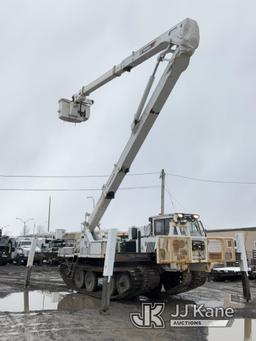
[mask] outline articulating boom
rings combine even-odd
[[[114,169],[107,182],[103,188],[102,193],[93,211],[85,225],[87,238],[92,240],[96,237],[91,234],[99,223],[110,202],[114,197],[116,192],[125,176],[129,171],[131,165],[166,101],[182,72],[187,68],[191,56],[199,45],[199,31],[197,23],[194,20],[186,19],[155,39],[123,60],[119,65],[115,66],[109,71],[88,85],[83,87],[79,92],[72,97],[72,101],[61,99],[59,102],[59,118],[72,122],[81,122],[87,120],[90,114],[90,106],[94,102],[86,97],[100,87],[126,71],[130,71],[134,67],[145,61],[157,53],[161,52],[157,60],[156,66],[149,80],[134,118],[132,125],[132,133]],[[160,79],[147,103],[146,102],[155,77],[158,66],[160,62],[166,61],[165,56],[172,52],[172,56],[168,63]]]

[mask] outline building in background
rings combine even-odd
[[[207,230],[207,235],[210,237],[230,237],[235,238],[236,234],[241,232],[244,236],[245,246],[249,263],[252,264],[256,265],[256,227],[243,227],[241,228],[235,228],[215,229],[211,229]]]

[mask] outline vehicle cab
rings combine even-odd
[[[181,235],[195,237],[203,237],[207,236],[202,223],[199,219],[199,215],[195,214],[174,213],[176,214],[163,215],[159,215],[154,217],[149,218],[150,223],[151,227],[151,234],[154,236],[163,235],[167,235],[171,236],[176,235]]]

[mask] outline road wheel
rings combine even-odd
[[[131,279],[129,273],[125,272],[123,273],[119,273],[117,277],[116,283],[117,291],[119,295],[124,293],[130,290],[132,286],[131,281]]]
[[[98,279],[96,273],[91,271],[87,271],[85,274],[84,281],[86,290],[90,292],[93,292],[97,290],[98,284]]]
[[[84,271],[80,269],[76,269],[74,276],[74,278],[75,286],[79,289],[84,288],[85,284],[85,275]]]

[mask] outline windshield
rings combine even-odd
[[[21,241],[19,245],[22,246],[30,246],[31,245],[31,241],[22,241],[22,243]]]
[[[56,247],[61,247],[65,245],[66,244],[62,241],[57,241],[59,242],[51,242],[49,243],[49,247],[53,247],[51,248]]]
[[[199,236],[201,235],[201,231],[200,230],[197,222],[193,222],[189,221],[188,222],[187,224],[190,231],[190,235],[193,236]]]
[[[194,221],[188,220],[186,222],[180,223],[178,225],[180,232],[181,235],[186,236],[202,236],[202,232],[199,225],[197,220]]]
[[[8,238],[0,238],[0,246],[7,246],[8,244]]]
[[[199,220],[193,219],[193,220],[189,218],[175,222],[174,222],[172,217],[168,217],[166,218],[162,218],[154,219],[153,224],[154,222],[154,235],[174,235],[195,236],[203,236],[205,235],[204,230],[202,224]]]

